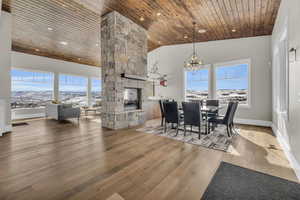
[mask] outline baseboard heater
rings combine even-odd
[[[145,81],[147,80],[147,77],[144,77],[135,75],[131,75],[124,73],[122,73],[121,76],[123,78],[134,80]]]

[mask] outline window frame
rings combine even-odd
[[[213,68],[211,64],[208,64],[204,66],[200,69],[198,70],[207,69],[208,71],[208,99],[212,98],[213,97],[212,88],[213,85],[211,79],[212,81]],[[187,101],[186,94],[187,94],[186,90],[187,92],[187,72],[190,72],[186,70],[183,70],[184,74],[184,100]]]
[[[58,73],[58,99],[60,102],[64,102],[63,101],[61,98],[61,88],[60,79],[61,75],[67,76],[71,76],[76,77],[85,78],[87,82],[86,83],[86,105],[89,106],[88,103],[89,105],[89,88],[88,86],[90,77],[86,76],[81,76],[76,74],[64,73]]]
[[[38,73],[42,73],[51,75],[52,79],[51,82],[52,92],[51,99],[52,97],[51,101],[54,97],[55,90],[54,87],[54,81],[55,75],[54,73],[50,71],[46,71],[35,69],[31,69],[16,67],[12,67],[10,70],[11,88],[10,90],[12,94],[13,90],[12,92],[13,87],[12,84],[14,80],[13,81],[12,74],[12,70],[17,70],[27,72]],[[38,109],[38,106],[37,108],[33,107],[32,109]],[[23,108],[18,108],[21,109],[25,109]],[[38,83],[37,81],[36,83]]]
[[[252,96],[251,81],[252,75],[251,71],[252,71],[251,63],[252,63],[250,58],[246,59],[243,59],[230,61],[218,63],[213,64],[213,79],[211,80],[213,84],[212,94],[213,99],[217,99],[217,81],[216,72],[218,67],[231,67],[235,65],[246,64],[248,65],[248,80],[247,99],[247,103],[245,104],[241,104],[238,106],[246,108],[251,108],[252,106]]]
[[[100,91],[101,99],[103,97],[102,94],[102,83],[103,85],[101,77],[97,77],[93,76],[91,77],[89,77],[91,83],[90,94],[90,98],[89,96],[90,100],[89,99],[90,104],[91,104],[91,103],[93,99],[92,93],[93,91],[93,80],[99,80],[101,84]],[[92,105],[88,105],[91,106],[92,106]]]

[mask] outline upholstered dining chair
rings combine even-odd
[[[215,124],[225,125],[226,127],[227,133],[229,138],[231,135],[231,126],[234,115],[234,106],[233,108],[234,102],[229,102],[228,105],[227,110],[225,116],[220,116],[212,117],[208,119],[209,124],[213,124],[213,128]]]
[[[215,100],[209,99],[210,100],[206,100],[206,106],[214,106],[218,107],[219,105],[219,100]],[[210,117],[213,117],[218,115],[218,109],[214,112],[212,112],[208,113],[209,118]]]
[[[163,105],[163,100],[159,100],[159,103],[161,115],[161,126],[165,125],[164,124],[165,116]]]
[[[163,106],[165,117],[164,132],[166,132],[167,128],[167,124],[171,123],[173,128],[173,125],[176,124],[176,137],[178,134],[180,123],[182,121],[180,115],[179,116],[178,106],[177,102],[173,101],[175,102],[163,102]]]
[[[192,133],[192,127],[194,126],[198,127],[198,137],[200,140],[201,136],[201,127],[202,123],[205,124],[203,120],[200,107],[201,105],[197,102],[182,102],[183,113],[184,117],[184,137],[186,134],[186,126],[190,126]]]
[[[230,129],[232,135],[234,131],[235,132],[236,132],[235,129],[234,120],[238,106],[239,102],[234,102],[232,110],[233,110],[232,113],[230,121]]]

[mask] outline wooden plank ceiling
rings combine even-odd
[[[272,33],[273,28],[281,0],[121,0],[7,0],[3,0],[3,10],[10,11],[13,15],[13,49],[18,51],[96,66],[100,66],[100,26],[101,16],[114,10],[131,19],[148,30],[148,43],[149,51],[163,45],[179,44],[192,42],[193,21],[197,22],[197,31],[196,38],[197,42],[267,35]],[[204,29],[206,33],[199,33]],[[61,44],[67,41],[67,45]]]

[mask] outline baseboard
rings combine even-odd
[[[272,122],[270,121],[257,120],[247,119],[235,119],[234,122],[238,124],[252,125],[257,126],[270,127],[272,126]]]
[[[16,116],[12,117],[12,120],[20,120],[25,119],[38,118],[45,117],[45,113],[38,113],[34,114],[22,114],[24,115],[19,114]]]
[[[275,125],[272,125],[272,129],[274,134],[275,134],[278,141],[283,150],[293,169],[299,181],[300,181],[300,165],[298,161],[296,159],[294,155],[290,152],[290,148],[286,141],[282,137],[280,132]]]

